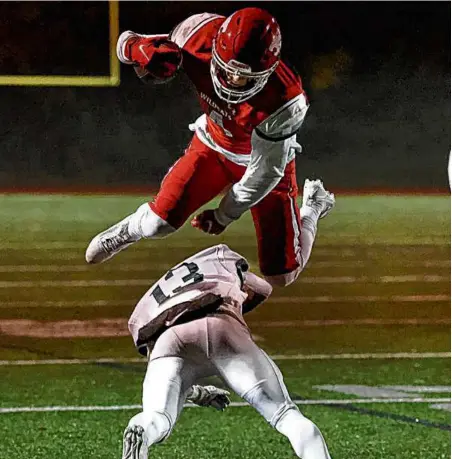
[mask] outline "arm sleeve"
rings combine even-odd
[[[252,150],[249,164],[241,180],[235,184],[231,188],[221,201],[216,216],[219,222],[226,225],[237,219],[246,211],[263,199],[279,182],[283,176],[290,150],[293,146],[293,141],[290,139],[279,141],[272,141],[264,139],[255,130],[252,135]]]
[[[244,287],[247,292],[248,290],[248,298],[244,302],[242,306],[242,313],[245,314],[256,308],[258,306],[265,301],[266,301],[272,292],[272,286],[268,282],[251,272],[245,272]]]

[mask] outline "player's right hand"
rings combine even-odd
[[[166,36],[150,36],[142,35],[131,31],[127,31],[122,33],[118,39],[117,46],[117,54],[118,58],[122,63],[135,66],[141,71],[136,73],[141,77],[146,76],[150,76],[156,79],[163,80],[171,78],[177,71],[180,67],[182,62],[182,53],[178,45],[168,40]]]
[[[197,405],[202,406],[210,406],[222,412],[230,404],[229,393],[228,391],[218,388],[212,385],[206,386],[194,385],[191,389],[191,393],[186,399]]]
[[[221,234],[227,227],[223,225],[217,220],[214,209],[209,209],[203,211],[198,215],[192,219],[191,224],[193,227],[198,229],[206,233],[216,235]]]

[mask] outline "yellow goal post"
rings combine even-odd
[[[109,50],[110,74],[103,76],[80,76],[36,75],[0,75],[0,86],[84,86],[93,87],[118,86],[120,82],[120,65],[116,55],[116,43],[119,33],[119,2],[115,0],[108,0],[109,28]]]

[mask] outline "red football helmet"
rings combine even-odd
[[[213,42],[211,68],[211,76],[216,93],[222,99],[230,103],[240,103],[252,97],[264,87],[269,77],[279,63],[281,48],[281,35],[279,26],[274,18],[267,12],[258,8],[245,8],[237,11],[225,20],[221,26]]]

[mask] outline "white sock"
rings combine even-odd
[[[300,208],[300,216],[301,222],[303,227],[309,230],[315,237],[317,230],[317,223],[319,219],[320,213],[316,208],[305,205]]]
[[[276,429],[288,438],[297,456],[303,459],[331,459],[328,450],[327,446],[319,429],[314,423],[304,416],[296,409],[291,409],[285,413],[281,419],[276,423]]]
[[[144,203],[137,209],[135,213],[131,215],[128,228],[130,235],[137,240],[144,238],[163,238],[176,231],[176,230],[165,221],[153,212],[148,203]]]
[[[166,439],[171,431],[171,424],[167,415],[163,413],[157,412],[152,412],[147,418],[147,424],[145,428],[145,433],[147,441],[148,446],[158,443]]]
[[[317,231],[317,224],[319,217],[319,212],[315,209],[309,206],[302,206],[300,210],[301,226],[300,238],[301,250],[302,264],[301,269],[304,269],[309,259],[315,239]]]
[[[148,448],[154,444],[161,442],[168,436],[171,431],[171,424],[167,415],[159,412],[151,412],[147,413],[141,412],[130,419],[128,426],[138,425],[144,428],[144,438],[145,446]]]
[[[265,278],[271,285],[286,286],[294,282],[305,267],[310,257],[317,231],[317,224],[320,212],[316,209],[306,205],[300,207],[301,228],[299,236],[300,251],[296,254],[299,267],[289,273],[278,276],[266,276]]]

